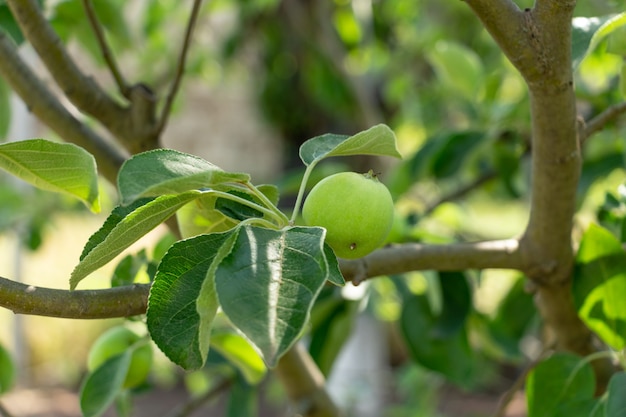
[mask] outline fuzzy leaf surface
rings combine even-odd
[[[140,197],[152,197],[169,194],[177,194],[192,190],[204,189],[228,182],[245,182],[250,180],[249,175],[244,173],[230,173],[203,159],[196,156],[168,149],[158,149],[135,155],[124,163],[120,170],[118,177],[118,187],[123,205],[129,204]]]
[[[335,156],[368,155],[393,156],[391,157],[402,158],[396,146],[396,137],[392,130],[386,125],[380,124],[351,136],[331,134],[326,134],[307,140],[300,148],[300,157],[306,166],[316,163],[325,158]]]
[[[212,277],[208,276],[213,264],[219,261],[218,254],[228,250],[229,242],[237,231],[230,232],[202,235],[175,243],[163,258],[160,265],[150,292],[147,314],[147,323],[152,339],[170,360],[187,370],[198,369],[205,363],[208,352],[208,341],[202,339],[210,336],[213,318],[217,310],[217,298],[211,295],[210,288],[202,299],[201,294],[205,281],[213,281]]]
[[[98,178],[95,160],[93,156],[83,149],[73,144],[52,142],[42,139],[31,139],[22,141],[0,144],[0,168],[21,179],[43,190],[67,194],[79,199],[93,212],[98,212],[100,208],[98,192]]]
[[[328,266],[323,247],[325,229],[308,227],[288,227],[281,230],[273,230],[251,226],[242,226],[230,254],[224,258],[217,269],[215,279],[217,293],[223,310],[230,320],[256,347],[269,367],[273,367],[281,356],[290,348],[300,335],[308,319],[312,306],[328,275]]]
[[[201,195],[201,191],[189,191],[182,194],[161,196],[141,205],[117,222],[120,216],[119,212],[111,215],[117,217],[109,223],[105,222],[104,232],[96,231],[97,238],[92,237],[87,244],[92,248],[87,252],[83,251],[83,256],[79,263],[74,269],[70,278],[70,288],[74,289],[79,282],[89,274],[110,261],[143,236],[174,214],[178,209]]]

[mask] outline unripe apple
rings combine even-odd
[[[305,201],[302,212],[305,223],[309,226],[320,226],[327,229],[326,241],[332,248],[338,257],[352,259],[363,257],[383,244],[392,226],[394,211],[394,204],[390,193],[371,171],[365,175],[352,172],[346,172],[335,174],[325,178],[313,187]]]
[[[132,345],[141,339],[141,337],[129,329],[123,326],[117,326],[107,330],[95,341],[90,350],[88,357],[87,366],[89,371],[93,372],[105,362],[113,357],[121,354]],[[153,355],[151,344],[146,343],[136,348],[133,352],[131,358],[131,362],[124,383],[124,388],[131,388],[136,387],[145,381],[149,373],[151,367]]]

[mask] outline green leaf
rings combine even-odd
[[[246,339],[233,331],[221,330],[215,330],[211,337],[211,347],[217,351],[239,370],[248,384],[255,385],[260,383],[266,374],[267,369],[262,359]]]
[[[186,238],[202,234],[223,232],[231,229],[239,223],[214,208],[218,197],[213,194],[207,194],[182,207],[177,213],[178,224],[181,235]]]
[[[226,216],[237,221],[242,221],[251,218],[258,218],[263,217],[263,213],[251,207],[229,199],[218,197],[215,202],[215,209],[219,211]],[[247,193],[236,190],[231,190],[226,193],[245,199],[252,202],[256,202],[254,198]]]
[[[593,331],[606,343],[615,349],[623,349],[626,345],[626,305],[623,301],[626,297],[626,254],[622,248],[620,241],[609,232],[599,226],[592,224],[583,236],[577,256],[573,284],[574,301],[579,315],[588,327]]]
[[[262,355],[266,364],[270,367],[274,367],[277,361],[295,342],[303,330],[308,319],[311,308],[328,275],[328,265],[323,249],[324,229],[315,227],[288,227],[278,231],[250,226],[242,226],[230,254],[221,262],[216,272],[216,288],[222,309],[231,321],[256,347]]]
[[[15,380],[15,366],[11,357],[8,351],[0,344],[0,394],[8,392],[12,387]]]
[[[204,282],[214,280],[208,274],[213,264],[219,262],[218,254],[228,249],[229,242],[236,234],[236,230],[225,233],[202,235],[175,243],[163,258],[150,291],[147,314],[147,325],[152,339],[170,360],[188,370],[199,369],[205,363],[208,352],[207,341],[200,339],[210,334],[210,328],[201,329],[203,325],[208,327],[212,325],[210,317],[214,315],[218,306],[210,300],[210,294],[199,302]],[[198,307],[204,307],[206,311],[200,312]],[[206,323],[200,323],[203,315]]]
[[[92,237],[87,245],[92,248],[87,252],[84,251],[84,255],[73,271],[70,278],[70,288],[74,289],[79,282],[89,274],[110,261],[143,236],[174,214],[179,208],[203,194],[199,191],[189,191],[178,195],[167,195],[156,198],[140,206],[118,221],[119,213],[113,214],[116,218],[109,223],[105,222],[104,233],[96,232],[97,240]],[[94,246],[92,240],[96,240],[99,242]]]
[[[243,378],[238,377],[230,388],[230,395],[228,401],[225,417],[254,417],[259,415],[258,410],[258,390],[256,389],[248,383]]]
[[[587,402],[593,399],[595,388],[595,377],[591,365],[587,362],[583,362],[580,357],[567,353],[558,353],[538,364],[529,374],[526,383],[526,392],[528,408],[528,417],[553,417],[557,415],[565,417],[564,410],[576,409],[571,405]],[[569,414],[570,417],[578,416],[583,414]]]
[[[459,93],[467,100],[475,101],[480,88],[483,84],[483,67],[480,59],[476,53],[470,49],[458,43],[442,41],[438,41],[427,55],[427,59],[433,67],[436,74],[443,85]]]
[[[460,331],[465,325],[466,319],[471,309],[471,291],[467,280],[464,273],[460,272],[439,272],[439,278],[443,303],[443,308],[432,330],[432,337],[445,338],[451,336]]]
[[[482,142],[482,140],[485,136],[484,132],[466,131],[460,132],[452,132],[448,134],[442,139],[437,151],[430,163],[431,171],[435,178],[443,179],[459,174],[458,172],[462,167],[473,149],[477,148]]]
[[[324,253],[326,257],[328,264],[328,281],[335,285],[340,286],[345,286],[345,279],[342,274],[340,270],[338,262],[333,250],[324,242]]]
[[[80,391],[80,406],[84,417],[96,417],[102,415],[122,391],[124,382],[130,365],[133,349],[129,348],[119,355],[113,357],[106,361],[92,373],[89,374],[83,384]]]
[[[626,372],[620,372],[613,375],[609,381],[608,390],[608,397],[605,412],[605,417],[621,417],[626,415]]]
[[[335,156],[366,155],[374,155],[389,156],[402,158],[396,146],[396,137],[392,130],[386,125],[380,124],[351,136],[331,134],[327,134],[307,140],[300,148],[300,157],[306,166],[316,163],[325,158]]]
[[[134,255],[130,254],[126,256],[119,262],[114,271],[111,280],[111,287],[115,287],[127,285],[131,285],[135,280],[139,272],[148,262],[145,250],[141,250],[138,254]]]
[[[600,17],[577,17],[572,20],[572,51],[573,69],[576,70],[582,61],[594,50],[601,40],[622,26],[626,25],[626,12],[618,14]]]
[[[123,205],[127,205],[139,198],[181,193],[192,190],[201,190],[227,182],[247,182],[250,178],[248,174],[242,173],[229,173],[199,157],[168,149],[158,149],[135,155],[124,163],[118,175],[118,187]]]
[[[7,4],[4,1],[0,3],[0,30],[4,31],[10,36],[17,45],[19,45],[24,42],[24,37],[9,8]]]
[[[500,346],[508,354],[517,357],[521,356],[519,345],[537,312],[532,296],[525,290],[525,280],[523,276],[520,276],[499,304],[494,318],[489,324],[491,335]]]
[[[470,381],[473,370],[473,359],[471,349],[469,345],[465,328],[460,329],[454,333],[442,335],[438,328],[439,324],[438,319],[433,313],[426,297],[414,295],[404,299],[400,321],[402,331],[410,353],[413,359],[422,366],[443,374],[450,380],[461,385],[467,385]]]
[[[100,210],[98,191],[98,177],[94,157],[82,148],[72,144],[51,142],[43,139],[32,139],[16,142],[5,143],[0,145],[0,168],[25,181],[43,190],[63,193],[71,195],[82,201],[91,211],[96,212]]]
[[[154,199],[150,198],[147,198],[145,199],[137,200],[132,205],[126,206],[119,206],[115,207],[105,221],[102,227],[91,236],[83,249],[79,259],[83,260],[88,253],[107,239],[108,236],[115,227],[130,214],[140,207],[148,203]]]
[[[349,338],[354,326],[354,322],[359,310],[360,301],[354,300],[338,299],[337,301],[333,300],[325,300],[326,302],[330,301],[330,311],[326,312],[326,316],[315,325],[311,330],[311,340],[309,346],[309,352],[324,375],[328,376],[336,359],[342,348]],[[319,306],[316,304],[314,311]]]

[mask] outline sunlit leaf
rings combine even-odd
[[[396,146],[396,138],[394,133],[388,126],[380,124],[351,136],[331,134],[327,134],[310,139],[300,146],[300,158],[306,165],[310,165],[328,157],[337,156],[364,155],[374,155],[389,156],[402,158]]]
[[[267,369],[262,359],[246,339],[232,331],[216,330],[211,336],[211,347],[217,351],[239,370],[248,384],[254,385],[259,384],[266,374]]]
[[[200,295],[206,280],[214,280],[209,274],[212,265],[219,261],[218,253],[228,252],[229,242],[235,231],[202,235],[178,242],[172,246],[162,260],[150,292],[147,314],[147,323],[152,339],[171,361],[188,370],[198,369],[205,363],[208,352],[208,342],[206,338],[210,336],[212,321],[217,309],[216,299],[212,299],[211,294]]]
[[[169,149],[159,149],[135,155],[124,163],[118,175],[118,187],[123,205],[129,204],[139,198],[144,197],[152,197],[169,194],[177,194],[192,190],[201,190],[227,182],[245,182],[250,179],[249,175],[244,173],[233,173],[227,172],[199,157]]]
[[[118,221],[119,214],[114,214],[117,221],[112,221],[113,227],[105,222],[105,233],[96,232],[98,235],[97,244],[83,256],[79,263],[74,269],[70,278],[70,288],[74,289],[81,280],[92,272],[109,262],[123,251],[150,231],[173,215],[178,209],[201,195],[201,191],[190,191],[177,195],[167,195],[155,198],[137,208]]]
[[[238,235],[231,252],[220,264],[216,272],[216,287],[222,309],[231,321],[256,347],[261,353],[267,365],[273,367],[281,355],[293,345],[305,326],[312,306],[328,275],[328,264],[323,250],[324,228],[290,227],[280,230],[273,230],[243,225]]]
[[[43,190],[58,192],[71,195],[79,199],[93,212],[100,211],[98,192],[98,178],[95,160],[93,156],[83,149],[73,144],[52,142],[42,139],[31,139],[22,141],[0,144],[0,169],[4,169],[13,175]]]
[[[572,20],[572,52],[573,68],[577,69],[580,64],[584,59],[588,55],[594,50],[601,40],[622,26],[626,25],[626,12],[623,13],[600,17],[577,17]]]
[[[615,349],[622,349],[626,344],[626,305],[623,301],[626,297],[626,254],[622,248],[620,241],[609,232],[599,226],[591,224],[584,235],[577,255],[573,286],[574,301],[580,317],[603,341]]]

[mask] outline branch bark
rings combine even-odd
[[[84,148],[92,154],[98,162],[98,168],[101,174],[111,182],[115,184],[118,169],[128,156],[112,143],[106,140],[91,129],[84,123],[76,119],[60,102],[48,88],[33,72],[20,56],[15,45],[4,32],[0,31],[0,74],[10,85],[26,104],[29,110],[61,137]]]
[[[291,348],[280,360],[275,370],[277,376],[286,390],[289,397],[296,409],[291,414],[298,415],[309,417],[336,417],[340,416],[340,411],[329,396],[325,386],[325,378],[309,354],[299,342]]]
[[[438,245],[410,244],[396,245],[380,249],[363,258],[355,260],[340,260],[341,271],[345,278],[357,284],[369,278],[386,275],[400,274],[411,271],[426,270],[453,271],[472,269],[483,269],[498,268],[524,270],[524,265],[517,239],[506,240]]]
[[[536,302],[539,310],[548,327],[554,334],[557,348],[571,351],[584,356],[596,351],[591,333],[578,316],[574,306],[571,288],[571,279],[574,262],[574,256],[571,236],[576,203],[576,192],[581,170],[581,159],[576,114],[571,55],[571,21],[575,4],[574,0],[537,0],[533,9],[518,10],[510,0],[466,0],[510,60],[526,81],[530,96],[532,135],[532,173],[530,218],[519,245],[527,275],[537,285]],[[613,367],[606,361],[595,361],[599,385],[606,383]]]
[[[146,312],[149,288],[148,284],[125,286],[99,290],[78,290],[74,291],[37,287],[20,283],[0,277],[0,305],[18,314],[41,315],[62,318],[85,319],[98,319],[120,317],[128,317],[142,314]]]
[[[524,264],[517,240],[507,240],[441,245],[404,244],[380,249],[359,260],[341,260],[340,265],[341,271],[345,278],[357,284],[368,278],[422,270],[458,271],[456,270],[499,268],[524,270]],[[146,284],[95,290],[66,290],[45,288],[22,284],[0,277],[0,306],[11,310],[15,313],[81,319],[126,317],[145,313],[149,288]]]
[[[157,147],[158,143],[158,132],[156,128],[156,98],[150,89],[141,84],[130,86],[128,92],[129,104],[125,106],[117,102],[98,85],[93,78],[83,74],[64,47],[62,42],[41,12],[36,0],[7,0],[7,4],[24,35],[31,44],[55,81],[69,100],[81,111],[95,118],[108,130],[132,153]]]

